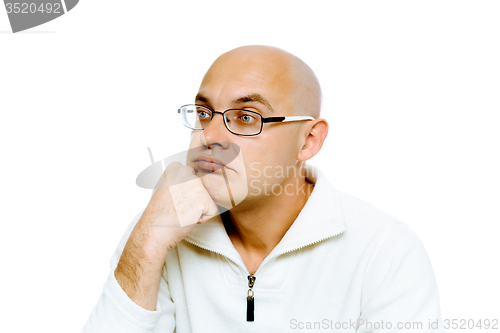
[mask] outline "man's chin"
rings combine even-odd
[[[221,213],[231,209],[234,207],[228,197],[223,197],[215,196],[215,198],[212,194],[211,196],[214,202],[218,207],[219,205],[219,210]]]
[[[204,186],[214,201],[217,205],[223,207],[228,210],[232,208],[243,200],[248,192],[247,188],[240,189],[232,183],[227,184],[221,176],[219,180],[213,176],[209,178],[205,177],[202,178],[202,182]]]
[[[226,208],[231,205],[231,201],[230,196],[228,192],[228,187],[221,176],[221,180],[215,179],[214,175],[210,175],[210,180],[207,176],[202,178],[202,182],[207,191],[216,204]]]

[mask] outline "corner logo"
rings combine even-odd
[[[61,0],[57,1],[51,0],[4,0],[5,6],[13,33],[29,29],[41,25],[67,13],[76,6],[79,0]]]

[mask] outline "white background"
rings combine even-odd
[[[0,236],[1,331],[19,332],[24,331],[79,332],[98,299],[108,273],[108,261],[127,224],[147,203],[151,192],[135,186],[135,177],[150,164],[147,147],[151,147],[156,160],[186,149],[190,131],[180,126],[176,107],[192,101],[205,70],[218,55],[235,47],[248,44],[274,45],[295,54],[312,66],[322,85],[324,97],[323,115],[332,126],[323,149],[311,162],[324,170],[335,187],[364,200],[409,224],[422,240],[431,259],[439,287],[443,319],[500,319],[499,286],[500,163],[499,159],[500,65],[500,3],[496,1],[251,1],[82,1],[69,14],[23,33],[11,34],[7,14],[0,6],[0,128],[1,160],[0,186],[2,230]]]

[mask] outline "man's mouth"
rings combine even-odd
[[[206,172],[217,172],[218,170],[225,169],[229,169],[233,170],[231,168],[227,167],[227,165],[220,160],[209,155],[198,155],[194,161],[200,170]]]

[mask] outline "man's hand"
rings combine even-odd
[[[202,223],[218,215],[219,213],[217,206],[202,183],[201,179],[197,177],[194,169],[175,161],[167,167],[160,180],[167,186],[157,187],[149,203],[132,232],[126,244],[115,272],[115,277],[122,288],[135,303],[148,310],[154,311],[156,307],[158,291],[163,268],[168,251],[184,238],[191,230],[196,223]]]

